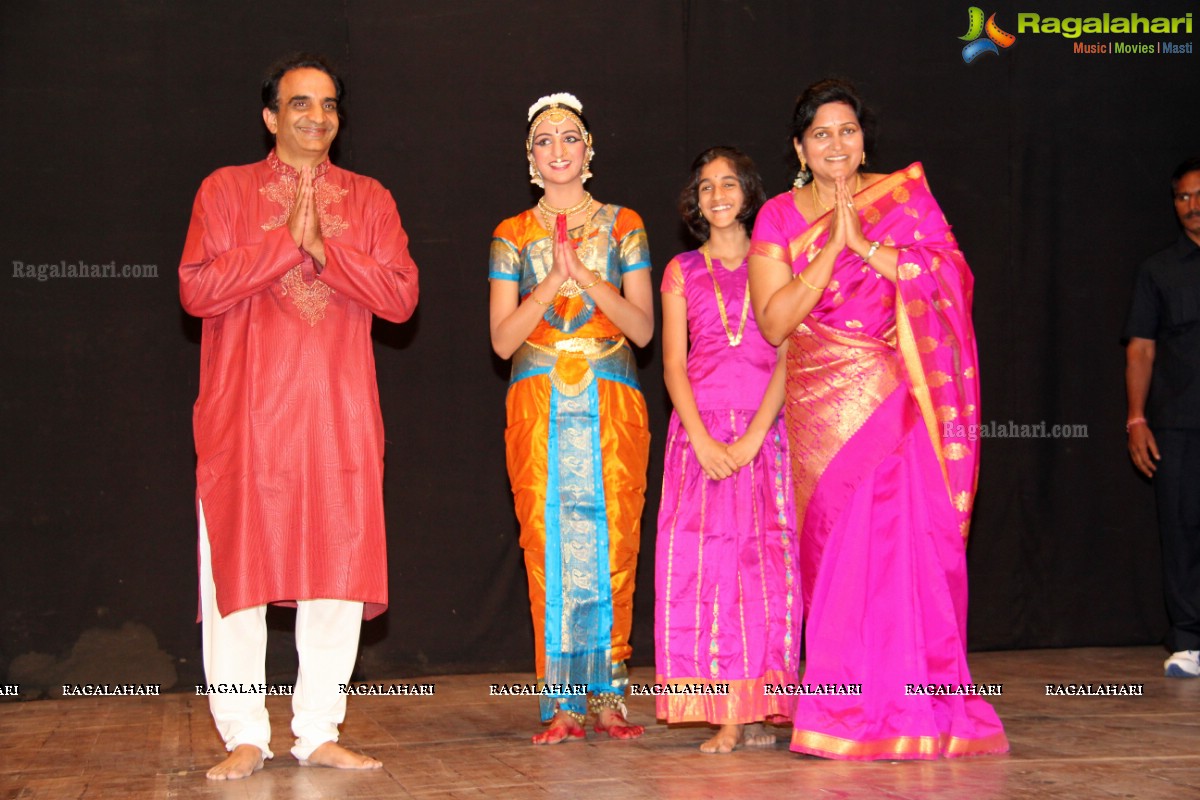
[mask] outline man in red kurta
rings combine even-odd
[[[297,605],[296,638],[300,666],[293,697],[294,755],[304,764],[364,769],[381,763],[336,744],[347,698],[339,687],[351,679],[361,620],[381,613],[387,605],[386,556],[382,494],[383,433],[370,334],[373,314],[398,323],[410,318],[417,300],[417,274],[392,196],[377,181],[332,166],[327,155],[338,130],[342,82],[319,56],[299,56],[277,65],[263,86],[263,120],[275,139],[275,150],[261,163],[220,169],[204,181],[197,195],[179,272],[183,308],[203,320],[200,392],[194,410],[204,660],[211,710],[230,755],[207,774],[216,780],[250,776],[270,756],[270,729],[260,685],[265,685],[266,603]]]

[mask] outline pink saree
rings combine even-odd
[[[804,685],[859,686],[862,693],[798,696],[791,750],[820,756],[845,759],[927,759],[1008,751],[1007,739],[993,707],[975,693],[966,659],[967,592],[965,546],[979,463],[977,444],[950,435],[978,420],[979,395],[974,334],[970,315],[973,278],[918,163],[864,188],[854,197],[866,237],[900,249],[895,285],[848,251],[835,264],[833,279],[819,303],[789,339],[786,413],[799,537],[806,648]],[[803,270],[828,239],[829,215],[807,224],[788,193],[769,200],[758,216],[751,253],[784,262],[795,272]]]

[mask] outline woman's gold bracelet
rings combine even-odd
[[[796,277],[807,287],[811,290],[818,293],[822,293],[825,291],[825,287],[817,287],[812,284],[804,277],[803,272],[796,274]]]
[[[598,271],[594,270],[590,270],[595,277],[595,280],[591,283],[585,286],[580,286],[580,291],[586,291],[603,281],[603,278]]]

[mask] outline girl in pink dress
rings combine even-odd
[[[790,716],[788,697],[768,689],[794,680],[797,668],[799,592],[786,434],[780,415],[784,395],[783,346],[777,349],[761,338],[750,307],[747,281],[750,226],[764,198],[761,181],[748,157],[735,148],[717,147],[704,151],[693,164],[692,177],[681,198],[681,212],[692,233],[705,244],[698,250],[680,254],[668,264],[662,287],[664,378],[674,406],[666,448],[662,500],[658,520],[656,571],[656,634],[657,682],[668,687],[657,698],[657,715],[668,722],[704,722],[721,727],[699,748],[705,753],[727,753],[744,744],[769,745],[776,739],[761,726],[765,718]]]

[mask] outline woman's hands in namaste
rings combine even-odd
[[[838,177],[835,182],[835,199],[829,237],[826,247],[833,247],[832,252],[838,253],[847,248],[861,256],[867,253],[871,244],[862,233],[861,222],[853,202],[853,195],[845,177]]]
[[[567,232],[567,221],[565,215],[558,215],[556,219],[554,236],[552,273],[565,279],[571,278],[581,287],[593,283],[597,276],[585,267],[579,258]]]

